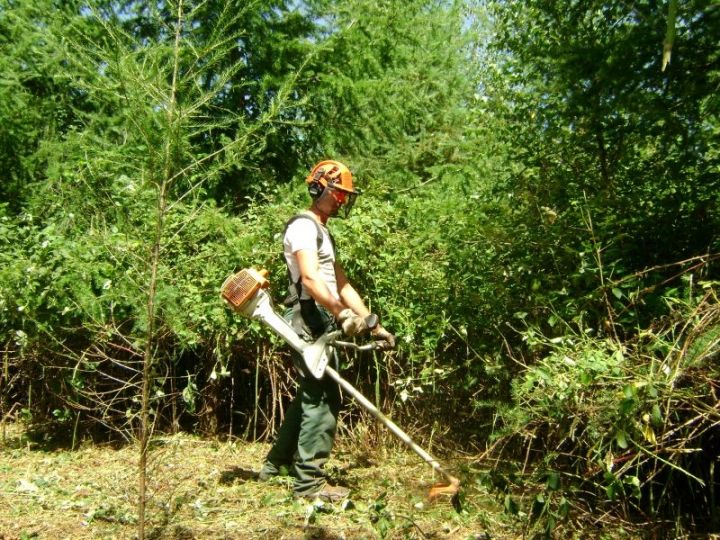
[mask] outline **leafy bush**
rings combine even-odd
[[[717,295],[717,283],[702,283],[687,301],[676,296],[666,297],[673,314],[662,323],[640,332],[636,341],[622,343],[612,339],[599,339],[586,333],[573,333],[549,339],[531,328],[522,333],[529,345],[546,351],[536,363],[529,365],[512,384],[514,406],[501,411],[503,426],[495,435],[499,440],[516,439],[513,451],[539,461],[538,473],[549,470],[560,472],[565,492],[585,500],[591,507],[620,503],[628,516],[637,510],[655,515],[670,513],[681,519],[690,514],[710,525],[714,517],[712,493],[716,485],[711,463],[717,459],[717,382],[720,375],[717,365],[720,337],[720,306]]]

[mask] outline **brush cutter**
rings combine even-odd
[[[272,301],[266,290],[269,286],[266,269],[258,271],[250,267],[228,277],[221,287],[221,296],[233,310],[248,318],[260,319],[297,351],[302,355],[305,366],[315,378],[320,379],[326,374],[334,380],[364,408],[386,427],[429,465],[446,479],[448,483],[436,484],[429,491],[430,500],[443,496],[450,496],[455,503],[460,483],[458,479],[447,472],[441,466],[431,455],[419,446],[401,429],[380,411],[375,406],[328,364],[329,360],[327,350],[330,345],[363,350],[375,349],[375,344],[371,344],[359,346],[351,342],[338,341],[342,331],[337,330],[325,333],[312,344],[301,339],[287,321],[274,311]],[[365,320],[370,330],[379,323],[374,314]]]

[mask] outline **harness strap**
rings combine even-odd
[[[291,307],[299,303],[301,316],[305,324],[314,338],[316,338],[323,334],[327,329],[329,324],[332,324],[333,318],[325,312],[321,312],[320,308],[313,298],[305,299],[301,299],[302,295],[302,276],[300,275],[297,281],[293,282],[289,266],[287,267],[288,282],[294,286],[295,292],[290,291],[290,293],[283,303],[287,306]],[[285,226],[283,236],[284,237],[290,225],[299,219],[310,219],[316,227],[317,233],[316,241],[318,253],[323,243],[323,233],[322,229],[316,220],[308,213],[304,212],[296,215],[289,219]],[[335,250],[335,242],[333,236],[327,230],[334,252]]]

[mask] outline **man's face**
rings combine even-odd
[[[324,191],[318,202],[322,209],[326,211],[328,216],[332,217],[336,217],[340,209],[347,200],[347,195],[345,192],[336,189],[329,185]]]
[[[330,193],[338,204],[341,206],[346,203],[348,197],[347,193],[341,190],[336,189],[331,186],[328,187]]]

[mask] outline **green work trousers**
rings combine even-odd
[[[302,357],[295,352],[294,362],[299,375],[299,384],[297,394],[287,410],[276,440],[267,457],[261,473],[265,476],[273,476],[279,474],[281,467],[287,467],[294,478],[293,492],[298,496],[311,495],[321,489],[325,482],[324,465],[328,461],[334,440],[341,401],[339,385],[327,375],[318,380],[305,371]],[[337,362],[337,358],[332,353],[331,357]],[[305,335],[306,340],[313,339]]]

